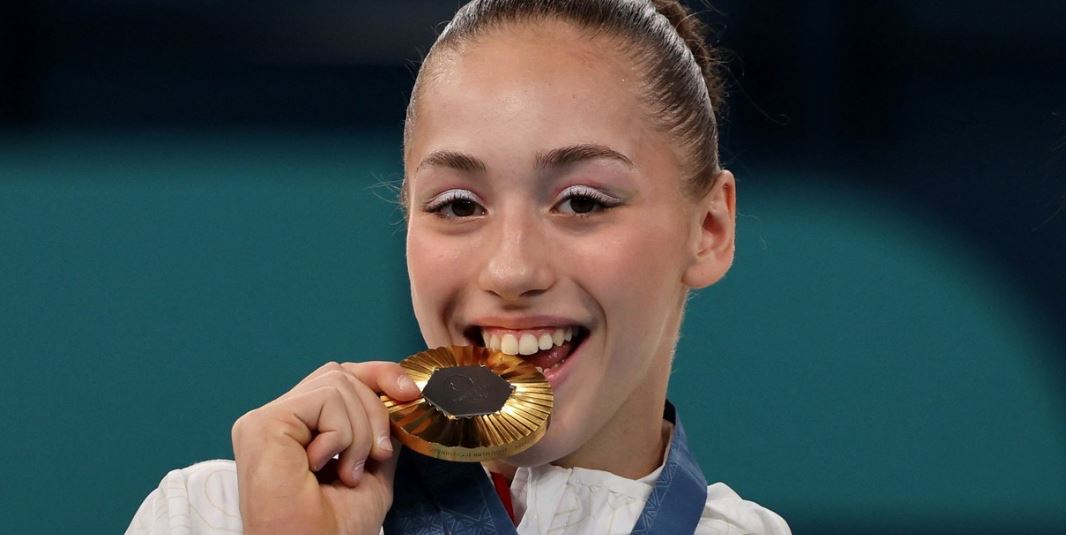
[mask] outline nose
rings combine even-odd
[[[478,277],[478,283],[481,289],[494,294],[505,301],[515,303],[543,293],[555,283],[556,275],[552,265],[548,241],[534,214],[499,215],[492,233],[493,238],[486,243],[487,260],[483,265]]]

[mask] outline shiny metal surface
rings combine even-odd
[[[467,417],[455,417],[436,407],[424,397],[408,402],[401,403],[381,395],[389,411],[394,435],[408,448],[428,456],[452,461],[477,462],[509,457],[526,449],[542,437],[548,426],[553,405],[553,394],[549,383],[535,367],[521,358],[474,346],[452,346],[428,350],[409,356],[400,363],[422,391],[437,370],[465,366],[483,366],[508,382],[514,388],[500,410],[491,413]]]

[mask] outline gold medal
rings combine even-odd
[[[380,396],[389,411],[393,433],[408,448],[431,457],[452,461],[477,462],[509,457],[525,450],[541,438],[547,429],[553,404],[553,394],[549,383],[535,367],[521,358],[475,346],[452,346],[428,350],[410,356],[399,363],[422,391],[422,398],[407,402],[397,402],[386,396]]]

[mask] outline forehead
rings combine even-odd
[[[591,34],[563,22],[545,21],[530,23],[514,23],[491,29],[473,41],[436,55],[416,101],[415,122],[410,133],[411,157],[440,149],[474,151],[491,159],[493,150],[505,151],[513,156],[517,147],[527,148],[529,155],[543,149],[567,144],[600,143],[635,157],[652,132],[640,105],[638,72],[618,46],[617,40]]]

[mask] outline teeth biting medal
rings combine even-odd
[[[520,357],[478,346],[451,346],[427,350],[408,357],[399,363],[423,393],[422,397],[408,402],[398,402],[384,395],[380,396],[389,412],[393,434],[408,448],[431,457],[453,461],[478,462],[512,456],[530,447],[543,436],[548,426],[553,403],[551,386],[536,366]]]

